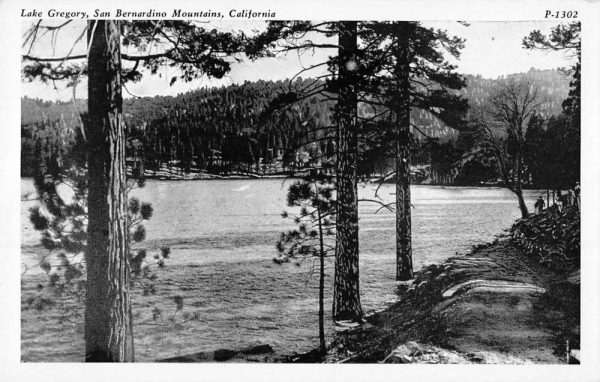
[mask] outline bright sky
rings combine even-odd
[[[548,69],[570,66],[573,61],[562,53],[525,50],[521,45],[522,38],[536,28],[547,34],[558,23],[552,22],[512,22],[471,22],[468,27],[455,22],[423,22],[424,26],[448,30],[449,34],[459,36],[466,40],[459,61],[450,60],[457,66],[459,72],[467,74],[478,74],[488,78],[493,78],[503,75],[527,71],[533,67],[537,69]],[[294,52],[281,57],[262,59],[254,62],[246,61],[234,64],[230,73],[224,78],[219,80],[204,78],[188,83],[176,82],[173,86],[169,86],[170,78],[178,74],[175,68],[163,68],[158,75],[146,75],[139,83],[127,85],[127,91],[123,92],[125,97],[138,96],[172,95],[207,86],[218,86],[260,80],[276,80],[290,78],[306,67],[324,60],[335,51],[322,49],[300,55]],[[75,44],[85,27],[85,22],[75,21],[66,27],[52,40],[50,35],[41,38],[32,50],[32,54],[45,57],[52,56],[63,56],[73,49],[72,54],[81,54],[85,52],[85,36]],[[22,95],[50,100],[68,100],[73,98],[72,89],[65,89],[65,85],[60,83],[48,84],[23,82]],[[210,25],[219,28],[241,30],[245,32],[264,28],[265,22],[242,22],[218,21]],[[77,98],[87,98],[87,89],[84,82],[77,87]],[[317,76],[325,72],[324,68],[301,74],[304,78]],[[30,24],[23,23],[23,33],[27,30]],[[314,40],[324,39],[315,35]]]

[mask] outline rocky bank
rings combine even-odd
[[[577,274],[549,269],[533,258],[525,256],[510,238],[503,238],[490,244],[477,247],[469,254],[454,257],[439,265],[434,265],[423,270],[413,282],[405,287],[400,301],[391,307],[368,317],[366,323],[354,329],[339,333],[325,358],[324,362],[445,363],[480,363],[501,364],[560,363],[575,362],[579,345],[579,325],[580,289]],[[302,356],[294,360],[302,363]]]

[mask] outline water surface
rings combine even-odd
[[[157,294],[148,298],[134,292],[136,361],[151,361],[158,358],[220,348],[236,348],[257,343],[269,343],[280,353],[310,350],[317,342],[317,278],[309,276],[310,263],[276,265],[272,260],[276,254],[275,245],[281,231],[293,227],[291,220],[281,218],[281,211],[291,209],[286,206],[286,191],[291,181],[271,180],[149,181],[144,188],[132,191],[135,197],[152,203],[154,210],[153,218],[146,223],[147,239],[144,245],[154,254],[163,245],[170,246],[172,255],[165,270],[159,273]],[[510,191],[499,188],[412,186],[413,250],[415,271],[429,264],[440,262],[458,252],[467,252],[472,245],[492,240],[520,216],[516,197]],[[362,305],[367,312],[379,309],[395,299],[395,214],[384,209],[376,213],[380,206],[372,203],[361,203],[360,208],[360,264]],[[53,309],[43,313],[25,311],[22,315],[22,360],[27,361],[81,361],[83,357],[82,326],[80,320],[58,323],[60,311]],[[39,235],[27,220],[28,210],[35,201],[21,203],[23,260],[29,269],[23,277],[23,298],[34,293],[36,285],[42,278],[35,266],[44,251],[37,246]],[[170,298],[176,295],[184,296],[184,312],[196,314],[197,320],[183,322],[182,312],[176,312]],[[394,185],[383,185],[378,193],[385,204],[394,200]],[[374,185],[360,185],[359,198],[373,198]],[[526,202],[531,209],[539,192],[525,191]],[[32,180],[22,179],[22,194],[33,191]],[[332,269],[329,265],[326,296],[331,296]],[[151,310],[157,306],[162,310],[162,319],[153,320]],[[329,298],[326,302],[328,318],[331,302]],[[328,334],[332,330],[328,322]]]

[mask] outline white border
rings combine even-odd
[[[322,380],[335,381],[440,380],[481,381],[600,381],[599,351],[600,337],[599,295],[600,289],[600,256],[598,199],[600,195],[600,128],[599,124],[600,76],[600,4],[596,1],[458,1],[409,1],[377,0],[368,1],[310,0],[287,2],[249,0],[207,1],[196,2],[179,0],[123,1],[72,1],[24,1],[0,0],[0,73],[2,77],[0,92],[0,179],[2,183],[0,203],[0,259],[0,379],[8,381],[93,381],[116,380],[138,381],[195,380],[242,380],[257,381],[274,380],[307,381]],[[221,10],[225,13],[232,8],[276,11],[277,19],[346,20],[453,20],[478,21],[543,20],[545,10],[578,10],[583,29],[582,98],[582,200],[583,210],[582,245],[582,366],[559,365],[511,366],[473,365],[263,365],[228,364],[135,364],[131,365],[41,364],[20,364],[20,245],[19,214],[20,84],[20,54],[21,8],[85,10],[91,13],[95,8],[112,9],[119,7],[131,10],[171,10],[175,8],[194,10]]]

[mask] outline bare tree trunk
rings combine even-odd
[[[337,115],[338,122],[337,141],[337,166],[336,171],[338,208],[336,226],[336,246],[334,288],[333,315],[334,320],[349,320],[358,322],[362,320],[363,313],[360,300],[359,283],[358,202],[357,194],[356,171],[358,153],[357,132],[357,88],[358,82],[357,71],[358,67],[357,58],[357,23],[353,21],[349,22],[340,22],[339,43],[339,73],[338,80],[340,84],[338,96]]]
[[[528,208],[527,207],[524,200],[521,188],[519,185],[517,189],[516,187],[514,193],[517,195],[519,206],[521,212],[522,218],[525,218],[529,216]]]
[[[394,97],[392,112],[397,125],[396,136],[396,245],[396,280],[405,281],[413,278],[411,234],[411,207],[410,184],[410,79],[410,55],[409,46],[410,36],[414,26],[408,22],[399,22],[396,31],[396,46],[395,50],[396,62],[395,74],[398,79],[397,87]]]
[[[325,354],[326,352],[325,334],[324,325],[324,291],[325,269],[325,259],[324,240],[322,224],[322,219],[320,207],[317,207],[318,218],[319,240],[320,251],[319,262],[319,311],[318,315],[319,323],[319,336],[320,350],[321,354]],[[318,195],[318,188],[315,183],[315,195]]]
[[[522,178],[521,174],[522,164],[522,158],[519,152],[518,154],[517,152],[515,161],[516,163],[516,179],[514,187],[514,192],[517,196],[520,210],[523,218],[528,217],[529,213],[523,197],[522,190]]]
[[[87,279],[85,312],[86,362],[134,362],[132,316],[129,291],[130,275],[128,256],[128,242],[125,155],[125,135],[122,112],[120,41],[119,23],[115,21],[98,20],[88,22],[88,39],[90,46],[88,65],[88,102],[89,118],[88,145],[89,149],[88,164],[89,169],[88,190],[88,240],[86,250]]]

